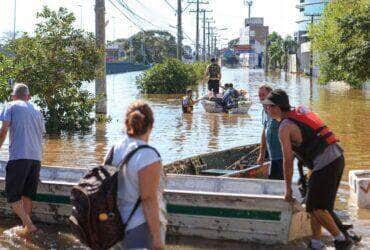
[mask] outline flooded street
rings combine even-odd
[[[358,89],[351,89],[343,85],[319,86],[308,78],[277,73],[266,76],[262,70],[227,69],[223,68],[223,78],[222,83],[232,82],[236,88],[245,88],[249,93],[253,103],[248,115],[209,114],[205,112],[201,104],[196,104],[193,114],[182,114],[181,105],[181,95],[140,95],[135,84],[135,78],[140,72],[112,75],[107,76],[108,114],[112,118],[109,123],[96,125],[91,132],[84,136],[76,135],[64,135],[60,138],[51,136],[46,137],[43,164],[57,166],[68,166],[89,167],[100,163],[111,145],[122,137],[123,120],[126,108],[134,100],[141,98],[148,102],[154,110],[155,122],[151,140],[151,144],[157,148],[161,154],[164,164],[183,158],[203,153],[225,149],[237,146],[259,142],[262,128],[261,119],[262,106],[258,102],[257,88],[264,83],[268,83],[274,88],[284,88],[290,96],[292,106],[302,104],[312,109],[331,127],[339,138],[341,146],[345,149],[346,166],[339,192],[336,208],[341,211],[342,217],[352,220],[357,232],[363,236],[363,241],[361,247],[370,246],[370,211],[354,208],[348,201],[349,188],[347,184],[349,170],[370,168],[370,130],[366,128],[370,123],[370,88]],[[65,249],[77,249],[81,246],[73,240],[67,229],[57,229],[49,225],[44,230],[47,236],[36,239],[34,244],[11,240],[5,235],[0,236],[0,249],[38,248]],[[249,249],[245,246],[225,245],[200,241],[190,246],[183,246],[183,241],[171,240],[169,249],[229,249],[234,248]],[[203,96],[206,92],[206,85],[200,85],[194,88],[196,97]],[[12,221],[0,221],[0,233],[15,222]],[[0,159],[7,159],[7,153],[8,141],[0,151]],[[303,245],[287,246],[287,249],[301,248]],[[86,87],[94,89],[94,84],[92,83]],[[256,246],[251,248],[265,248],[262,246]]]

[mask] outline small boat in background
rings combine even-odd
[[[247,114],[252,104],[252,102],[248,99],[242,99],[240,100],[239,100],[236,106],[236,107],[228,109],[227,112],[231,114]],[[225,113],[225,111],[223,107],[215,102],[208,99],[205,99],[201,101],[201,103],[206,112],[211,113]]]

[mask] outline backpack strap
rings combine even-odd
[[[150,146],[146,144],[142,145],[140,145],[138,146],[127,154],[121,161],[118,165],[119,169],[119,171],[123,169],[124,165],[127,164],[134,154],[139,150],[143,148],[149,148],[155,151],[155,153],[159,156],[157,157],[161,157],[159,153],[155,148]],[[114,150],[113,148],[112,152]],[[113,156],[112,157],[113,159]]]
[[[149,148],[155,151],[155,153],[159,156],[157,157],[161,157],[158,151],[154,148],[146,144],[142,145],[140,145],[134,149],[126,155],[118,166],[119,166],[119,170],[117,172],[122,170],[123,168],[137,151],[143,148]],[[141,198],[140,195],[136,202],[133,209],[130,214],[125,224],[127,225],[138,208],[141,202]]]

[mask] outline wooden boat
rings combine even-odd
[[[283,201],[284,185],[282,181],[223,177],[167,174],[167,188],[165,192],[165,198],[167,202],[168,218],[168,233],[172,235],[178,235],[197,236],[212,239],[228,239],[232,240],[261,242],[265,244],[285,243],[289,241],[310,235],[310,228],[307,214],[301,208],[299,204],[293,204]],[[56,167],[42,167],[40,175],[40,182],[37,196],[34,204],[33,219],[37,221],[52,223],[66,223],[71,211],[70,199],[69,197],[71,189],[85,173],[88,169],[78,168]],[[0,213],[4,216],[14,216],[9,206],[6,202],[4,194],[4,185],[5,167],[3,161],[0,168]]]
[[[229,109],[228,112],[228,113],[233,114],[247,114],[252,104],[252,102],[248,99],[244,99],[239,101],[237,107]],[[201,101],[201,103],[206,112],[211,113],[223,113],[225,112],[222,106],[218,105],[216,102],[205,99]]]
[[[266,179],[268,177],[269,169],[269,163],[259,166],[255,165],[259,152],[259,144],[252,144],[250,145],[242,146],[220,151],[210,153],[202,154],[196,156],[183,159],[173,162],[164,166],[166,172],[173,174],[202,175],[207,175],[231,177],[258,178]]]
[[[217,152],[199,155],[174,162],[164,166],[167,176],[167,188],[165,192],[168,214],[168,233],[174,235],[198,236],[211,239],[226,239],[242,241],[257,241],[265,244],[286,243],[292,240],[310,235],[310,228],[307,215],[299,204],[291,204],[283,201],[284,185],[282,181],[250,178],[255,177],[266,178],[268,171],[268,164],[261,166],[254,166],[258,152],[258,143]],[[50,223],[66,223],[71,211],[70,198],[70,190],[89,169],[83,168],[59,167],[44,166],[41,170],[38,192],[34,205],[33,220]],[[0,215],[9,216],[14,216],[5,198],[5,162],[0,161]],[[248,177],[246,178],[233,178],[235,177]]]

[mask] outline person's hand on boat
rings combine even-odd
[[[259,155],[256,162],[258,165],[263,165],[265,156],[261,154],[259,154]]]
[[[294,202],[295,200],[292,194],[292,189],[290,188],[292,187],[288,188],[285,190],[285,194],[284,199],[288,202]]]

